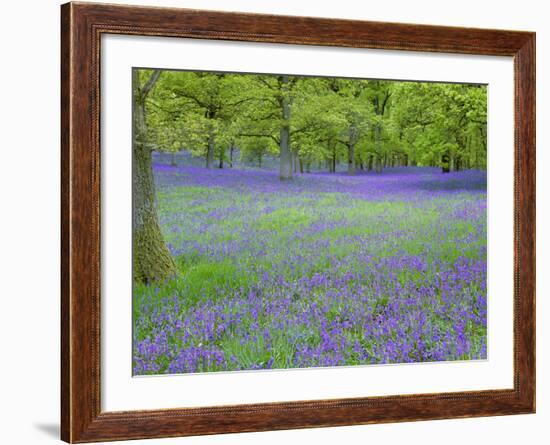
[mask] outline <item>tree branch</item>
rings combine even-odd
[[[142,88],[141,91],[141,95],[143,99],[144,100],[154,86],[158,80],[161,74],[161,70],[154,70],[148,80]]]
[[[156,108],[169,114],[177,114],[181,111],[179,110],[170,110],[160,105],[152,99],[148,98],[146,102],[152,105]]]
[[[204,108],[209,108],[209,104],[206,104],[208,103],[202,101],[195,96],[184,91],[179,89],[175,89],[174,92],[177,95],[182,98],[188,99],[196,103],[199,107]]]

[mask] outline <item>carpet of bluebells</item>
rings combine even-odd
[[[487,326],[486,277],[486,172],[468,171],[443,174],[437,168],[387,168],[382,174],[362,173],[355,175],[320,173],[299,175],[292,181],[280,182],[276,171],[241,169],[208,170],[197,166],[171,166],[157,158],[154,166],[160,223],[169,248],[177,262],[178,275],[158,285],[134,285],[134,332],[133,369],[135,375],[416,362],[485,359]]]

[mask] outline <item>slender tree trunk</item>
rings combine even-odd
[[[171,160],[170,165],[173,166],[177,166],[177,163],[175,157],[175,152],[171,152]]]
[[[382,160],[380,156],[377,156],[375,162],[375,172],[377,173],[381,173],[383,169],[382,162]]]
[[[297,173],[298,169],[298,159],[297,152],[293,150],[292,151],[292,163],[293,173]]]
[[[206,158],[206,168],[210,169],[212,168],[214,163],[215,145],[215,137],[213,129],[210,129],[209,131]]]
[[[486,132],[484,132],[482,127],[479,127],[480,138],[482,143],[483,149],[483,153],[485,154],[485,158],[486,160],[487,148],[487,137]],[[476,150],[476,162],[477,168],[481,168],[482,164]],[[485,162],[485,164],[485,169],[487,166]],[[483,156],[480,158],[483,159]]]
[[[132,152],[134,169],[133,174],[133,277],[135,281],[149,283],[153,281],[165,279],[176,273],[176,269],[170,253],[165,244],[158,221],[156,205],[154,181],[152,166],[152,153],[146,143],[145,97],[157,80],[154,80],[155,72],[143,88],[140,87],[138,70],[133,71],[134,109],[133,121],[134,129],[134,136]]]
[[[473,147],[474,147],[473,141],[473,137],[469,134],[466,138],[466,153],[468,153],[464,160],[464,168],[469,169],[471,168],[472,162],[474,155]]]
[[[230,168],[233,168],[233,162],[234,148],[235,148],[233,143],[231,143],[230,148],[230,157],[229,162]]]
[[[329,140],[327,143],[327,150],[330,154],[330,157],[327,162],[328,162],[328,169],[329,173],[333,173],[336,172],[336,144],[333,142]]]
[[[380,124],[376,124],[375,127],[375,150],[377,154],[376,157],[376,162],[375,169],[376,173],[381,173],[382,171],[382,159],[380,154],[381,150],[381,129]]]
[[[331,161],[332,165],[332,170],[331,168],[332,173],[335,173],[336,171],[337,157],[336,144],[333,143],[332,148],[332,157]]]
[[[292,155],[289,146],[289,127],[283,126],[280,131],[280,179],[292,179]]]
[[[355,156],[355,145],[350,143],[349,145],[348,143],[348,174],[353,175],[356,173]]]
[[[220,169],[223,169],[224,165],[225,151],[225,147],[223,146],[221,147],[220,148],[219,166]]]
[[[292,153],[290,147],[290,116],[291,110],[288,96],[286,91],[282,88],[280,102],[283,121],[280,130],[280,179],[284,180],[287,179],[292,179]],[[288,84],[289,81],[288,76],[280,76],[280,81],[283,87]]]
[[[442,173],[449,173],[450,171],[450,157],[448,153],[444,153],[442,156],[441,167],[442,165]]]
[[[304,173],[304,169],[303,160],[300,158],[298,158],[299,165],[300,169],[300,173],[302,174]]]

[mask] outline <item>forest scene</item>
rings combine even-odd
[[[487,89],[486,85],[317,77],[276,74],[247,74],[144,69],[132,69],[133,130],[132,152],[133,160],[133,375],[144,375],[475,360],[487,358]]]

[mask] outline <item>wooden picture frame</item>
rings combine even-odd
[[[61,438],[70,443],[315,427],[528,413],[535,413],[535,34],[528,32],[476,29],[313,18],[82,3],[68,3],[61,6],[61,203],[61,370]],[[244,41],[486,55],[513,56],[515,76],[514,268],[514,389],[272,403],[144,411],[102,412],[100,401],[100,305],[100,110],[100,39],[103,34],[116,34]]]

